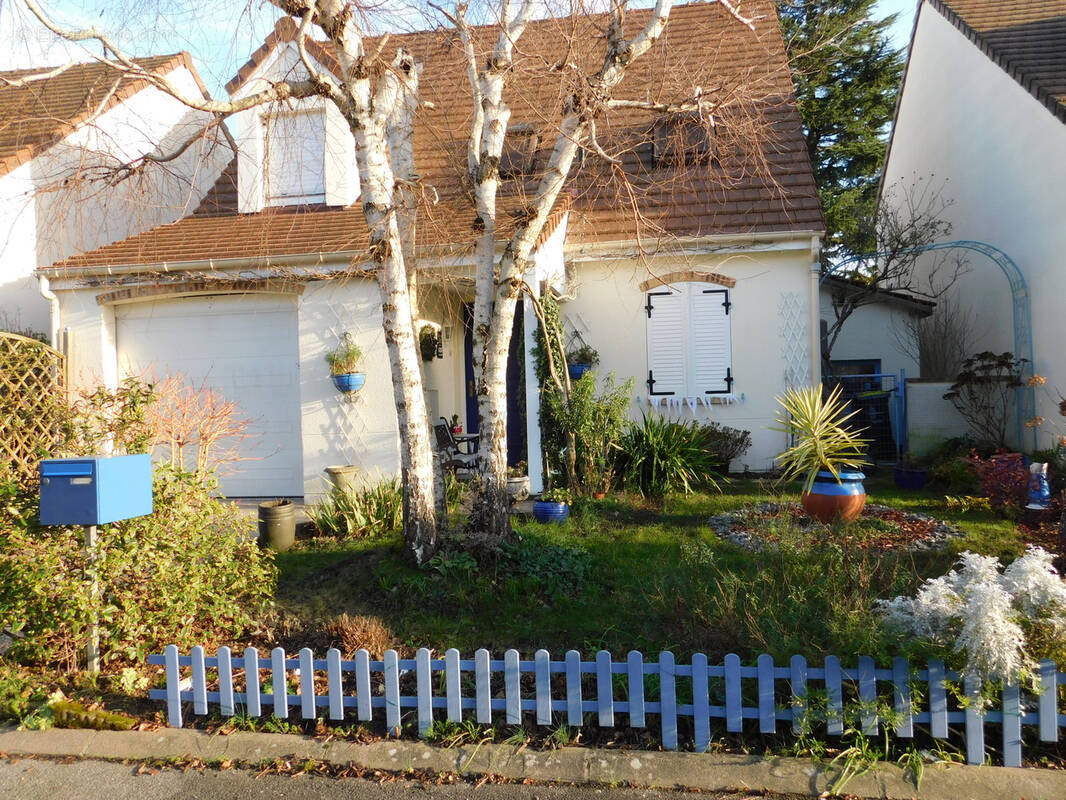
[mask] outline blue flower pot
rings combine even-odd
[[[918,490],[922,489],[926,486],[928,479],[928,470],[900,467],[894,467],[894,481],[897,488],[905,490]]]
[[[862,482],[866,476],[860,471],[839,471],[839,481],[829,471],[819,471],[810,492],[802,494],[801,500],[804,508],[810,516],[819,521],[828,524],[839,522],[851,522],[861,514],[866,501],[866,493]]]
[[[591,369],[591,366],[587,364],[568,364],[568,373],[571,380],[579,380],[585,373]]]
[[[533,512],[534,518],[541,524],[552,523],[562,524],[567,520],[569,513],[569,507],[568,503],[560,502],[552,502],[539,500],[534,502]]]
[[[350,393],[359,391],[365,383],[365,373],[348,373],[346,374],[336,374],[332,375],[332,381],[337,390],[343,393]]]

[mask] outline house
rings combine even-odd
[[[569,340],[598,350],[601,372],[634,379],[632,418],[651,412],[750,429],[754,444],[737,467],[768,468],[786,441],[770,430],[782,390],[817,379],[819,250],[824,225],[772,3],[762,2],[754,32],[736,23],[718,3],[675,8],[660,52],[636,63],[617,96],[685,98],[694,90],[686,66],[714,64],[722,83],[745,88],[754,116],[751,138],[761,147],[759,163],[737,154],[738,142],[726,136],[724,111],[721,140],[672,138],[648,116],[612,111],[600,127],[602,144],[640,135],[634,146],[621,148],[617,170],[586,152],[538,245],[528,281],[536,292],[557,291]],[[208,382],[240,404],[257,437],[244,445],[247,459],[221,477],[227,495],[313,497],[325,492],[324,467],[351,464],[369,481],[398,471],[397,424],[381,319],[381,296],[369,263],[352,137],[334,107],[308,99],[279,108],[249,109],[233,119],[239,153],[193,215],[43,269],[58,296],[61,321],[75,339],[73,372],[121,375],[162,367]],[[463,180],[470,99],[465,62],[453,30],[390,36],[388,47],[405,46],[424,64],[415,146],[421,188],[415,250],[419,267],[419,326],[438,336],[436,357],[423,365],[431,417],[456,415],[469,432],[477,428],[469,327],[475,212]],[[544,80],[545,52],[563,51],[559,30],[592,21],[545,19],[528,26],[506,98],[513,111],[499,202],[502,220],[511,220],[551,139],[542,110],[558,108],[558,79]],[[538,397],[531,352],[536,323],[528,303],[517,320],[509,376],[511,462],[527,461],[534,492],[541,487]],[[226,87],[234,99],[282,76],[302,74],[294,23],[285,19]],[[366,384],[356,395],[342,397],[331,384],[324,356],[348,335],[363,349]],[[309,40],[309,54],[327,69],[336,63],[325,45]],[[631,196],[600,179],[613,169],[624,174]],[[630,11],[631,25],[648,11]]]
[[[152,152],[165,153],[182,143],[205,117],[141,80],[132,80],[98,63],[79,63],[62,68],[46,67],[0,72],[0,328],[45,333],[57,341],[48,289],[39,285],[34,269],[173,221],[193,209],[213,183],[233,152],[209,138],[191,148],[172,163],[150,166],[120,182],[102,180],[108,167]],[[141,63],[192,94],[205,91],[187,53],[146,58]]]
[[[1061,265],[1066,248],[1066,24],[1066,0],[925,0],[919,7],[885,170],[885,185],[926,179],[953,202],[944,215],[953,224],[952,239],[971,241],[970,270],[954,287],[959,306],[972,309],[976,325],[968,340],[969,353],[1011,351],[1022,357],[1031,342],[1034,371],[1047,377],[1049,393],[1021,394],[1015,436],[1027,450],[1034,445],[1024,421],[1035,414],[1050,421],[1039,431],[1039,446],[1046,446],[1052,433],[1062,434],[1058,391],[1066,391],[1066,365],[1060,346],[1066,335],[1066,318],[1060,307],[1066,292],[1066,272]]]

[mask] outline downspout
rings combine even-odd
[[[819,385],[821,380],[821,333],[820,300],[821,265],[820,256],[820,237],[813,236],[811,242],[811,257],[812,261],[809,273],[809,350],[810,362],[809,382],[811,386]]]
[[[60,306],[59,299],[55,293],[51,291],[49,279],[44,275],[38,275],[40,295],[50,303],[51,309],[50,317],[51,321],[51,328],[49,334],[51,346],[55,349],[60,350],[59,334],[60,328]]]

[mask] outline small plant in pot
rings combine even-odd
[[[535,501],[533,510],[534,518],[540,523],[546,523],[553,522],[559,524],[565,522],[569,514],[570,491],[566,489],[552,489],[544,492],[539,500]]]
[[[463,427],[458,414],[453,414],[450,419],[449,423],[450,429],[453,434],[463,434]]]
[[[864,456],[868,442],[855,431],[849,430],[844,424],[858,412],[848,413],[846,402],[841,399],[841,389],[838,385],[824,399],[821,387],[809,387],[787,391],[778,401],[783,409],[778,415],[779,426],[771,429],[789,434],[795,443],[777,457],[784,470],[782,480],[802,478],[804,482],[801,499],[804,508],[810,516],[824,523],[851,522],[860,515],[867,499],[862,481],[866,476],[858,469],[869,463]]]
[[[350,335],[346,333],[340,345],[334,350],[328,352],[326,356],[333,382],[338,391],[346,393],[351,393],[359,390],[365,384],[365,373],[358,372],[357,368],[362,356],[361,349],[355,344]]]
[[[597,351],[587,344],[583,344],[579,347],[567,353],[568,375],[573,380],[580,379],[586,372],[598,365],[599,361],[599,356]]]

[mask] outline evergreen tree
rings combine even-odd
[[[887,32],[896,15],[879,20],[873,18],[875,0],[776,0],[809,151],[826,218],[827,231],[822,259],[827,263],[851,253],[871,252],[875,247],[874,222],[878,183],[886,152],[888,129],[892,120],[904,65],[903,52],[893,48]]]

